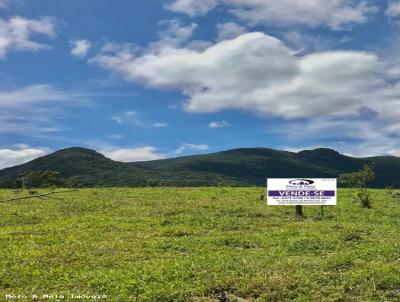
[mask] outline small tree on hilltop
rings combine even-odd
[[[357,189],[355,195],[355,201],[360,202],[364,208],[371,208],[371,197],[367,187],[368,184],[375,179],[375,174],[372,168],[365,164],[364,167],[360,171],[351,173],[343,174],[339,175],[339,183],[349,187]]]

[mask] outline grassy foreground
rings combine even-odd
[[[364,209],[351,201],[351,190],[340,190],[338,206],[326,208],[324,217],[320,216],[319,207],[305,207],[306,219],[295,218],[293,207],[269,207],[261,200],[262,188],[208,188],[186,189],[149,188],[145,189],[88,189],[54,196],[62,199],[32,200],[0,202],[0,301],[32,301],[32,295],[38,295],[38,301],[58,301],[42,295],[58,295],[59,301],[94,301],[95,299],[79,299],[79,295],[107,295],[107,297],[97,297],[96,301],[197,301],[387,301],[400,301],[400,203],[390,199],[384,190],[373,190],[373,210]],[[0,189],[0,199],[14,198],[28,193]],[[10,299],[11,294],[22,295],[19,299]]]

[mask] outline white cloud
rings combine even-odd
[[[228,22],[224,23],[220,23],[217,25],[218,37],[219,40],[223,40],[235,38],[247,32],[246,28],[234,22]]]
[[[165,123],[157,122],[159,123],[155,123],[154,122],[153,127],[158,128],[164,128],[168,126],[168,125],[169,124]]]
[[[180,91],[187,98],[184,108],[188,112],[209,113],[233,109],[251,112],[257,115],[268,117],[276,117],[290,120],[299,118],[313,121],[316,116],[326,119],[342,119],[337,123],[343,130],[355,128],[349,124],[349,116],[360,116],[360,112],[367,110],[373,112],[379,118],[368,121],[369,127],[377,127],[381,129],[399,129],[400,107],[400,79],[389,62],[385,62],[372,52],[358,51],[319,51],[314,53],[302,54],[286,45],[281,41],[265,34],[252,32],[242,35],[234,39],[221,41],[203,50],[190,49],[186,46],[164,48],[156,51],[145,51],[130,56],[122,55],[118,52],[97,55],[92,61],[101,67],[121,75],[129,81],[142,83],[152,88]],[[385,134],[387,141],[400,133]],[[360,128],[355,137],[368,128]],[[365,136],[365,143],[374,138]],[[397,148],[393,147],[391,153]]]
[[[165,52],[181,47],[190,39],[198,26],[194,22],[188,25],[184,25],[178,20],[172,19],[174,20],[164,20],[158,24],[165,28],[159,32],[159,40],[150,44],[145,48],[129,43],[121,43],[109,42],[102,46],[101,51],[100,50],[101,55],[91,59],[89,59],[89,63],[97,63],[97,59],[102,57],[106,58],[113,54],[118,54],[121,60],[127,61],[135,59],[138,53],[143,52],[155,54]],[[188,48],[199,51],[210,46],[210,42],[194,40],[187,45]]]
[[[319,52],[328,50],[336,47],[349,41],[351,39],[347,37],[337,39],[332,37],[313,35],[300,31],[287,31],[282,34],[282,39],[286,45],[296,50],[297,54],[304,54],[314,52]]]
[[[194,16],[203,15],[210,11],[211,10],[217,5],[217,1],[215,0],[176,0],[165,6],[167,7],[166,8],[172,11],[177,12],[184,13],[190,16]]]
[[[10,134],[22,136],[29,136],[46,133],[52,133],[61,131],[62,129],[56,126],[52,126],[52,121],[48,118],[43,119],[27,115],[17,116],[17,117],[0,114],[0,135],[5,134]],[[32,111],[31,114],[40,114],[40,111]]]
[[[230,7],[230,12],[251,25],[261,24],[265,24],[277,26],[303,25],[312,27],[323,26],[327,26],[333,29],[340,29],[348,25],[365,23],[371,15],[377,11],[376,7],[370,4],[369,0],[311,0],[307,1],[291,0],[212,0],[205,1],[191,0],[178,0],[167,6],[171,10],[188,14],[190,16],[205,14],[219,4]]]
[[[333,29],[340,29],[344,26],[354,24],[359,24],[367,22],[369,15],[376,12],[377,8],[371,5],[366,0],[329,0],[331,1],[321,0],[302,1],[294,0],[226,0],[224,2],[233,6],[232,12],[243,20],[247,21],[251,24],[269,24],[282,26],[299,25],[304,25],[312,27],[323,26],[327,26]]]
[[[0,58],[4,59],[9,52],[14,51],[36,51],[49,48],[47,45],[32,41],[32,36],[37,35],[41,35],[49,37],[54,37],[56,33],[56,22],[54,18],[48,17],[43,17],[39,19],[28,19],[18,16],[14,16],[7,20],[0,18]]]
[[[165,154],[160,153],[157,148],[146,146],[147,147],[128,148],[110,149],[100,150],[100,153],[104,154],[107,157],[116,161],[127,162],[131,162],[144,161],[162,159],[166,158]]]
[[[60,129],[54,125],[52,117],[57,116],[64,105],[68,105],[77,104],[78,99],[80,106],[87,96],[82,93],[67,92],[56,88],[50,85],[32,85],[24,87],[6,90],[0,90],[0,134],[8,134],[31,135],[35,133],[46,133],[59,131]]]
[[[124,50],[119,52],[128,56],[134,53],[139,53],[143,51],[150,53],[159,53],[167,51],[170,49],[178,48],[185,44],[187,48],[192,50],[201,51],[209,47],[212,43],[207,41],[201,40],[190,40],[198,27],[197,23],[191,23],[187,25],[181,23],[181,21],[176,19],[166,20],[159,22],[159,26],[163,26],[163,30],[159,31],[159,35],[160,39],[156,42],[150,43],[148,47],[144,49],[140,47],[135,47],[130,44],[125,45]]]
[[[24,144],[15,145],[15,146],[11,148],[0,148],[0,169],[13,166],[22,164],[32,160],[50,153],[50,150],[47,148],[38,148],[30,147]]]
[[[116,161],[129,162],[143,161],[163,159],[179,156],[190,151],[203,151],[211,149],[208,145],[202,144],[190,144],[186,143],[182,144],[175,150],[167,152],[164,152],[158,148],[153,146],[127,147],[123,147],[107,143],[101,140],[93,140],[88,142],[87,141],[87,146],[94,149],[103,154],[107,157]]]
[[[157,52],[166,49],[179,47],[190,39],[198,26],[195,22],[188,25],[182,25],[179,20],[174,19],[172,20],[166,20],[159,23],[160,25],[165,27],[165,29],[159,32],[160,40],[156,42],[150,44],[147,51]],[[125,53],[128,53],[129,47],[125,46]],[[134,48],[131,45],[130,49]]]
[[[119,124],[133,124],[137,126],[144,126],[144,123],[140,120],[139,115],[139,113],[135,111],[126,111],[113,116],[112,119],[114,121]]]
[[[389,1],[389,3],[388,7],[386,11],[386,15],[393,18],[395,17],[399,17],[400,15],[400,1]]]
[[[71,42],[71,54],[79,58],[83,58],[87,56],[89,49],[90,51],[91,46],[91,42],[87,40],[83,39],[79,40],[75,40]]]
[[[150,52],[137,56],[126,56],[119,53],[111,54],[102,54],[91,60],[104,68],[120,74],[130,81],[143,83],[153,88],[180,90],[187,98],[185,109],[190,112],[216,112],[229,109],[250,111],[260,115],[287,118],[308,118],[318,115],[344,115],[354,112],[363,107],[368,107],[381,113],[388,112],[387,106],[399,108],[399,94],[394,83],[388,81],[384,65],[374,53],[355,51],[330,51],[314,53],[302,56],[296,55],[295,51],[284,45],[280,40],[262,33],[248,33],[231,40],[219,42],[203,51],[197,51],[183,47],[171,48],[157,52]]]
[[[275,129],[269,129],[271,131],[284,136],[288,138],[292,145],[296,145],[300,142],[308,141],[318,139],[320,143],[307,146],[294,147],[282,147],[283,149],[291,151],[300,151],[306,149],[314,149],[328,146],[344,154],[351,156],[361,157],[381,155],[387,155],[400,156],[400,140],[398,139],[400,132],[400,128],[394,128],[386,124],[385,120],[381,120],[377,117],[371,117],[362,119],[355,117],[349,117],[345,120],[332,118],[328,119],[316,118],[306,122],[301,123],[290,123]]]
[[[163,128],[168,126],[168,124],[162,122],[150,123],[142,121],[141,116],[140,118],[140,113],[136,111],[126,111],[115,115],[111,117],[113,121],[119,124],[129,124],[134,125],[140,127],[146,127]]]
[[[209,125],[210,128],[223,128],[231,126],[230,123],[229,123],[225,121],[214,121],[216,122],[211,122]]]
[[[132,53],[139,48],[129,43],[124,43],[110,42],[106,42],[101,48],[101,52],[106,53],[111,52],[121,52]]]
[[[50,85],[41,84],[37,85],[33,85],[22,87],[22,88],[3,91],[0,91],[0,108],[20,108],[27,105],[38,104],[47,102],[64,101],[72,101],[74,98],[80,96],[77,94],[70,94],[63,91],[57,89]]]
[[[185,152],[188,151],[202,151],[209,150],[210,148],[208,145],[204,144],[192,144],[184,143],[173,153],[176,155],[180,155]]]

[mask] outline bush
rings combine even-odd
[[[372,208],[371,202],[372,202],[370,194],[367,188],[368,183],[375,179],[375,174],[372,168],[367,165],[365,165],[361,171],[345,174],[341,174],[339,177],[339,183],[343,184],[346,186],[356,188],[355,199],[356,202],[360,202],[364,208]]]

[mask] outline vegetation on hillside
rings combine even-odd
[[[330,178],[360,170],[366,164],[370,165],[374,162],[374,170],[377,177],[369,186],[384,188],[388,186],[400,188],[400,158],[394,157],[362,158],[354,158],[342,155],[335,151],[328,149],[318,149],[295,153],[262,148],[231,150],[217,153],[146,162],[124,163],[111,160],[92,150],[80,148],[69,148],[34,160],[26,164],[6,169],[0,171],[0,187],[14,188],[19,187],[18,179],[30,171],[40,172],[45,171],[51,171],[58,172],[63,179],[73,179],[83,187],[155,187],[162,186],[169,187],[173,186],[186,187],[211,186],[265,186],[267,178],[306,177]]]
[[[61,187],[76,188],[81,187],[80,181],[78,176],[74,176],[67,178],[62,178],[59,172],[47,170],[48,171],[29,171],[22,174],[20,178],[16,180],[16,184],[17,188],[25,189],[40,188],[54,188]]]
[[[41,200],[35,199],[0,203],[1,218],[0,225],[0,298],[9,293],[63,295],[108,295],[107,300],[99,299],[95,301],[120,302],[130,301],[151,302],[158,301],[197,302],[240,301],[244,302],[289,301],[305,302],[316,301],[400,301],[400,250],[399,233],[400,203],[383,190],[371,190],[374,201],[374,209],[366,210],[352,202],[354,190],[340,189],[337,207],[325,207],[325,216],[320,216],[319,207],[307,207],[304,218],[295,217],[292,207],[268,207],[261,198],[264,188],[206,188],[81,189],[77,192],[58,194],[56,199]],[[0,199],[4,200],[28,195],[27,191],[0,190]]]

